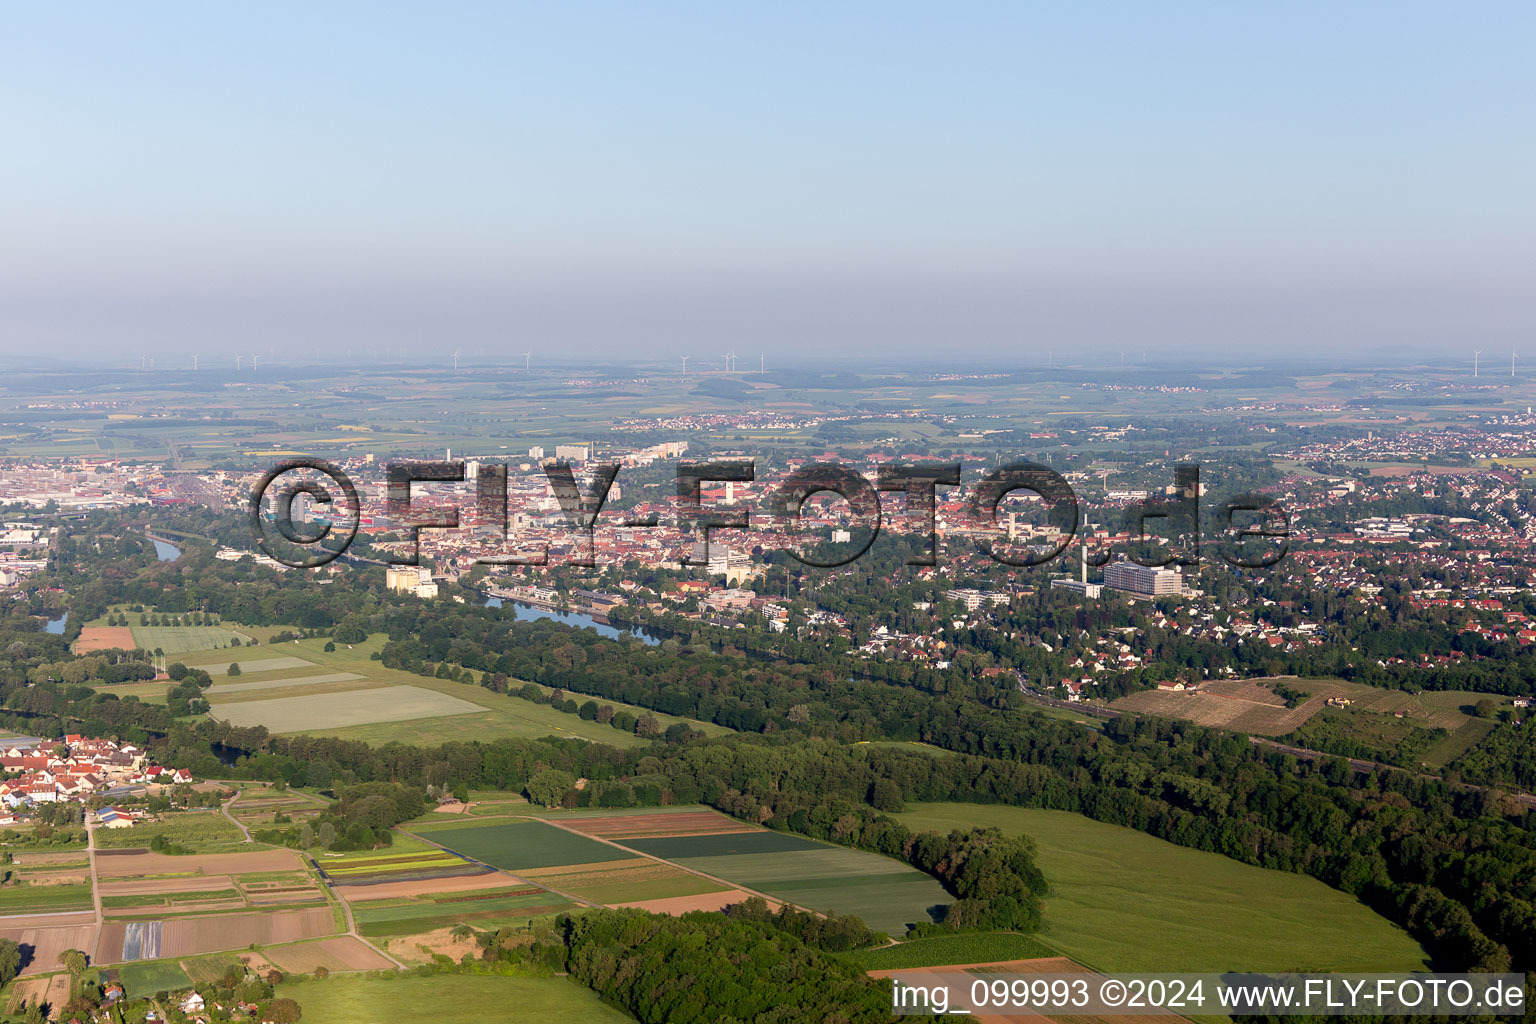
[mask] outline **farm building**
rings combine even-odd
[[[98,819],[103,826],[109,828],[128,828],[134,825],[133,819],[125,812],[113,807],[103,807],[97,813]]]

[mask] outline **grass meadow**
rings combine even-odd
[[[1211,853],[1184,848],[1134,830],[1100,822],[1068,812],[989,805],[941,804],[914,805],[896,817],[913,829],[942,831],[986,824],[1035,839],[1039,863],[1051,887],[1041,939],[1086,966],[1109,971],[1254,971],[1321,970],[1353,972],[1423,970],[1426,958],[1421,948],[1402,930],[1350,896],[1307,876],[1254,867]]]

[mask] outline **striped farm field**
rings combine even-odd
[[[185,956],[242,948],[253,944],[266,945],[332,935],[339,930],[331,907],[312,908],[123,922],[109,920],[103,927],[94,959],[102,964]]]
[[[751,832],[625,840],[623,846],[816,911],[860,916],[870,927],[898,936],[903,935],[911,925],[934,920],[933,908],[949,904],[952,899],[937,880],[900,861],[788,834],[759,830]]]
[[[213,652],[201,653],[181,660],[190,667],[200,668],[215,677],[226,675],[231,663],[240,665],[242,676],[249,673],[279,670],[300,670],[314,667],[314,663],[301,658],[270,653],[259,648],[253,649],[243,648],[220,652],[219,660],[213,660]]]
[[[360,935],[379,937],[418,934],[463,923],[483,929],[497,927],[501,924],[571,910],[575,905],[562,897],[541,888],[525,887],[507,894],[487,893],[452,894],[437,901],[423,899],[381,901],[353,905],[353,912]]]
[[[487,869],[450,852],[404,834],[396,834],[394,843],[389,847],[373,850],[349,852],[340,855],[318,851],[314,855],[316,864],[333,883],[342,886],[369,886],[377,884],[440,881],[455,877],[487,874]]]
[[[224,703],[214,697],[210,716],[236,727],[263,726],[275,733],[337,728],[384,722],[413,722],[417,719],[482,713],[483,707],[449,694],[411,685],[389,685],[369,689],[364,692],[326,692]]]
[[[250,681],[219,683],[208,688],[205,692],[211,695],[218,695],[227,699],[229,695],[261,690],[314,685],[342,681],[358,680],[364,678],[356,673],[342,672],[338,673],[324,673],[310,676],[271,678]]]
[[[66,912],[80,910],[90,910],[92,905],[92,892],[90,883],[80,884],[39,885],[23,884],[0,889],[0,915],[16,915]]]
[[[658,813],[590,816],[562,822],[569,828],[587,835],[610,839],[635,838],[649,838],[758,831],[758,827],[729,818],[707,808],[682,811]]]
[[[521,871],[522,876],[551,888],[606,905],[617,905],[629,902],[701,895],[726,891],[729,887],[663,862],[642,857],[619,860]]]
[[[617,854],[613,847],[540,821],[499,821],[484,819],[442,821],[412,824],[413,832],[462,855],[510,871],[595,863],[614,860]]]

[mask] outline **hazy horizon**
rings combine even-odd
[[[1,173],[0,355],[129,364],[140,358],[227,360],[251,350],[292,360],[406,348],[439,361],[455,348],[506,360],[531,349],[550,361],[766,357],[779,365],[871,358],[1011,367],[1127,356],[1157,362],[1213,354],[1230,363],[1355,359],[1380,350],[1433,361],[1518,349],[1535,334],[1536,140],[1528,129],[1536,77],[1528,52],[1536,11],[1510,2],[1447,13],[1428,4],[1308,5],[1266,11],[1194,4],[1155,8],[721,8],[700,4],[511,9],[496,5],[130,9],[100,4],[8,11],[0,44],[0,108],[15,148]]]

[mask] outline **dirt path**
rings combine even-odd
[[[230,808],[238,801],[244,792],[237,789],[234,796],[228,801],[221,804],[221,809],[224,815],[241,830],[244,836],[244,842],[248,843],[255,842],[248,827],[236,818],[232,813]]]
[[[306,850],[304,854],[331,895],[342,908],[346,925],[345,934],[356,939],[368,947],[375,950],[397,967],[403,970],[407,969],[406,965],[392,956],[388,951],[370,942],[358,933],[352,910],[348,902],[341,894],[333,882],[310,853]]]
[[[94,914],[94,932],[89,954],[94,958],[98,949],[104,922],[103,905],[97,869],[96,844],[96,828],[87,820],[86,827],[88,839],[88,858],[89,862]]]

